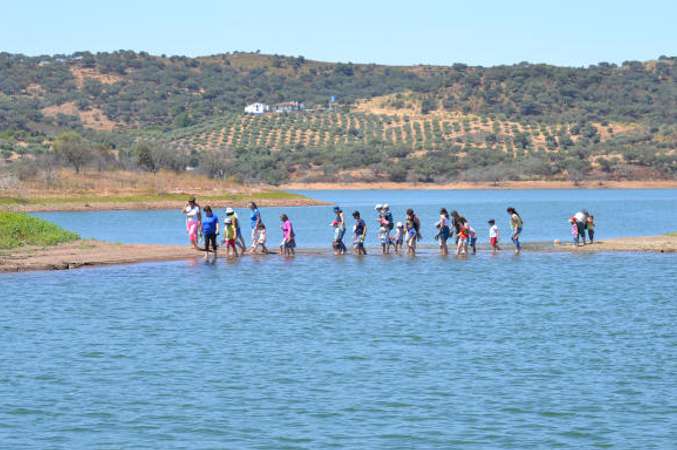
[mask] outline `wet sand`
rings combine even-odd
[[[120,244],[89,240],[82,240],[45,248],[30,247],[11,250],[0,251],[0,272],[13,272],[43,270],[64,270],[92,266],[201,258],[205,252],[195,250],[187,246],[177,246],[146,244]],[[597,242],[591,245],[576,247],[572,244],[538,243],[525,243],[523,252],[570,252],[574,253],[607,252],[624,252],[635,253],[639,252],[672,253],[677,252],[677,234],[660,236],[623,238],[614,239]],[[333,256],[332,249],[328,248],[317,248],[297,249],[296,255],[300,257],[315,256]],[[438,256],[438,248],[430,244],[423,244],[417,250],[417,256]],[[382,257],[378,248],[368,247],[368,257]],[[504,242],[502,253],[512,253],[513,246]],[[281,257],[275,252],[269,255],[257,254],[253,257]],[[477,252],[489,252],[485,245],[480,245]],[[222,258],[226,255],[221,251],[218,258]],[[450,256],[453,257],[453,249],[450,245]],[[392,253],[390,257],[399,257]],[[253,256],[246,253],[245,257]]]

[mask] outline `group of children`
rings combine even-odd
[[[404,222],[394,222],[392,213],[388,204],[379,204],[374,207],[377,214],[378,240],[383,254],[389,254],[392,248],[395,254],[400,254],[406,242],[408,255],[415,255],[417,241],[422,239],[420,219],[411,208],[406,211],[406,217]],[[456,211],[449,212],[443,207],[440,211],[440,218],[435,224],[437,232],[434,237],[439,243],[441,255],[448,255],[448,239],[455,235],[456,255],[476,254],[477,248],[477,233],[467,220]],[[345,214],[338,205],[334,210],[335,217],[331,224],[334,229],[334,239],[332,244],[335,255],[345,254],[347,249],[343,241],[346,230]],[[366,251],[364,244],[367,236],[367,224],[361,216],[359,211],[355,211],[352,215],[355,221],[353,228],[353,247],[356,254],[365,255]],[[513,207],[506,210],[511,215],[512,239],[518,254],[521,249],[519,239],[524,221]],[[495,220],[491,218],[488,222],[489,228],[489,241],[492,252],[499,251],[499,230]]]

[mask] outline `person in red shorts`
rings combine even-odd
[[[490,227],[489,231],[489,235],[490,247],[493,252],[500,250],[499,243],[498,245],[499,239],[499,230],[496,224],[494,219],[490,219],[488,223]]]

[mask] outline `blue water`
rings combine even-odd
[[[473,258],[345,257],[307,255],[286,259],[276,256],[207,263],[201,260],[0,276],[0,447],[5,448],[271,448],[481,448],[675,448],[677,437],[677,256],[665,254],[567,254],[528,252],[516,256],[507,251],[495,256],[482,252]],[[675,223],[675,191],[638,191],[631,203],[619,201],[617,192],[588,191],[584,206],[600,217],[600,232],[620,235],[627,207],[641,210],[639,234],[652,234]],[[96,236],[114,236],[133,214],[137,225],[177,223],[174,211],[145,213],[56,214],[62,224],[81,231],[91,217],[99,217]],[[568,198],[566,193],[521,194],[514,206],[522,211],[536,238],[549,239],[560,235],[538,227],[547,210],[578,209],[584,199]],[[471,192],[452,203],[470,217],[501,213],[506,203],[485,193]],[[310,242],[324,243],[326,228],[312,219],[324,220],[328,208],[290,209]],[[432,217],[440,193],[393,193],[386,200],[398,208],[409,205]],[[382,199],[380,192],[320,193],[321,197],[362,208]],[[163,242],[183,242],[184,235],[166,233]]]
[[[513,206],[519,211],[525,222],[523,241],[537,241],[570,240],[568,218],[585,207],[596,217],[598,238],[663,234],[677,229],[677,190],[536,190],[514,191],[489,191],[323,191],[301,192],[311,197],[341,205],[349,217],[352,210],[359,210],[372,228],[368,242],[376,245],[375,213],[373,208],[376,203],[389,203],[396,220],[404,220],[406,208],[413,207],[423,222],[424,242],[433,243],[434,223],[438,220],[440,208],[455,209],[461,212],[479,232],[481,240],[487,241],[489,219],[495,218],[505,237],[509,236],[509,218],[505,211],[507,206]],[[129,243],[185,243],[187,239],[182,214],[178,211],[159,211],[58,212],[40,213],[38,215],[75,231],[86,237]],[[268,228],[270,242],[280,242],[279,215],[285,211],[295,225],[299,245],[309,247],[327,246],[333,235],[329,224],[333,218],[330,206],[292,208],[263,208],[263,216]],[[249,209],[236,209],[246,231],[249,220]],[[223,210],[217,212],[223,220]]]

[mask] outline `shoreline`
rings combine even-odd
[[[313,183],[297,182],[287,183],[280,186],[283,190],[303,190],[307,191],[320,190],[494,190],[569,189],[677,189],[677,180],[653,180],[651,181],[584,181],[576,183],[569,181],[519,181],[489,182],[422,183],[418,182],[409,183],[405,182],[319,182]]]
[[[75,201],[71,202],[43,203],[20,203],[0,204],[0,211],[23,212],[66,212],[99,211],[140,210],[151,210],[174,209],[179,210],[185,205],[185,201],[167,200],[159,201],[134,201],[130,202],[122,201],[81,202]],[[252,198],[259,207],[292,207],[328,205],[330,203],[306,197],[275,199],[256,198]],[[246,208],[251,200],[206,200],[200,201],[200,196],[196,195],[198,202],[204,205],[208,204],[215,208],[231,207],[236,208]]]
[[[66,270],[98,266],[196,259],[204,256],[203,251],[197,251],[188,246],[152,244],[122,244],[91,240],[80,240],[45,248],[29,247],[0,251],[0,273],[53,270]],[[537,252],[550,253],[565,252],[574,253],[624,252],[635,253],[677,253],[677,234],[643,237],[625,237],[596,242],[595,244],[577,247],[572,244],[558,244],[541,242],[524,244],[524,254]],[[310,248],[297,250],[297,256],[323,256],[334,257],[328,244],[327,248]],[[430,244],[425,244],[420,247],[419,256],[438,256],[436,247]],[[382,257],[378,252],[377,247],[368,247],[369,256]],[[512,254],[512,247],[504,241],[502,254]],[[479,246],[479,253],[488,253],[487,245]],[[277,254],[254,256],[258,257],[281,257]],[[226,259],[222,253],[218,259]],[[448,258],[454,258],[452,253]]]

